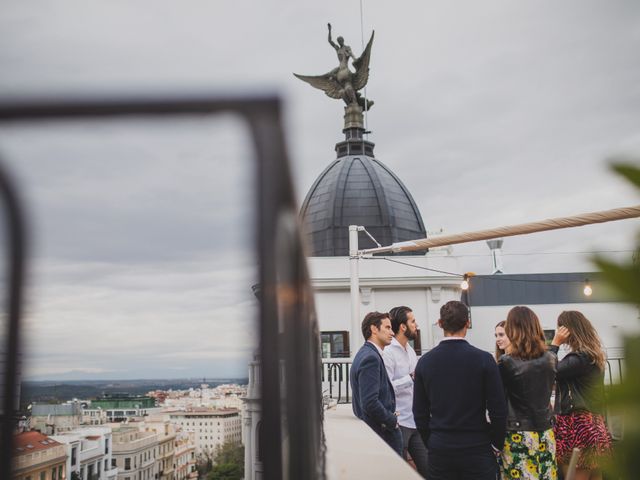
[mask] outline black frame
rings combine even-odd
[[[257,252],[260,263],[260,327],[262,430],[265,441],[261,446],[265,479],[324,478],[324,445],[320,377],[320,344],[312,293],[302,244],[285,143],[280,100],[276,95],[237,97],[225,97],[218,95],[169,95],[121,95],[97,97],[72,96],[44,98],[0,99],[0,123],[133,116],[154,116],[235,113],[248,123],[255,149],[256,169]],[[20,339],[19,334],[25,251],[24,220],[12,183],[0,167],[0,192],[8,209],[9,280],[8,313],[9,333],[7,337],[4,411],[12,413],[17,410],[15,398]],[[13,414],[3,415],[0,433],[0,478],[10,478],[14,422]]]

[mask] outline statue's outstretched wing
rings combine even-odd
[[[318,76],[308,76],[296,74],[294,72],[294,76],[316,88],[324,91],[327,96],[336,99],[343,99],[343,91],[341,86],[336,80],[334,75],[331,72],[326,74]]]
[[[371,54],[371,49],[375,31],[372,34],[368,43],[361,56],[352,63],[356,71],[353,77],[353,88],[357,91],[363,88],[367,84],[369,72],[369,65]]]

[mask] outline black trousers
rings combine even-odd
[[[439,452],[429,451],[428,480],[495,480],[498,472],[497,460],[490,447],[487,447],[486,452],[471,452],[459,451]]]
[[[427,478],[428,466],[428,453],[423,441],[419,433],[416,429],[400,426],[402,432],[403,440],[404,456],[406,460],[406,451],[414,462],[419,473],[423,478]]]

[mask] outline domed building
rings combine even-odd
[[[301,213],[311,257],[348,256],[348,225],[363,226],[381,245],[427,237],[420,211],[407,188],[393,172],[373,155],[374,144],[362,138],[364,129],[353,127],[345,130],[346,140],[336,145],[337,158],[320,174],[310,189],[302,205]],[[368,236],[362,236],[360,248],[372,248],[376,246]],[[424,252],[412,252],[413,255],[424,255]]]
[[[434,345],[443,334],[436,326],[440,305],[446,301],[460,298],[459,276],[445,273],[459,271],[457,260],[450,255],[451,248],[436,248],[429,251],[405,253],[394,255],[359,256],[350,267],[349,248],[349,226],[365,227],[357,236],[358,250],[390,245],[395,243],[425,238],[427,234],[421,213],[409,190],[387,165],[374,157],[374,144],[365,138],[364,115],[374,103],[359,92],[368,82],[373,34],[359,58],[344,59],[338,50],[339,67],[323,75],[293,75],[332,98],[344,101],[343,140],[335,145],[336,157],[321,173],[309,189],[300,211],[300,217],[307,246],[308,262],[321,338],[322,356],[328,359],[351,358],[362,344],[361,321],[366,313],[372,311],[389,311],[393,306],[406,305],[412,307],[421,328],[413,346],[419,352]],[[358,271],[359,289],[353,304],[350,289],[351,267]]]
[[[361,226],[383,246],[427,237],[421,213],[409,190],[387,165],[374,157],[374,143],[364,139],[364,130],[361,116],[350,123],[348,106],[345,110],[344,140],[335,145],[336,159],[329,164],[313,183],[307,194],[300,211],[309,254],[308,260],[315,294],[315,302],[321,334],[322,352],[324,358],[350,358],[363,342],[360,326],[361,318],[351,319],[349,263],[349,225]],[[437,271],[458,271],[457,260],[450,256],[450,249],[439,248],[429,252],[413,252],[394,255],[395,262],[383,262],[389,254],[371,259],[364,257],[359,261],[360,305],[360,317],[373,310],[384,311],[401,304],[410,306],[421,321],[421,330],[413,347],[419,352],[432,346],[442,334],[434,325],[439,317],[439,308],[442,303],[459,297],[459,278],[449,275],[443,275]],[[358,237],[358,250],[373,248],[377,246],[363,231]]]

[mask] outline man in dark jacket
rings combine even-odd
[[[382,352],[385,346],[389,345],[394,335],[388,313],[372,312],[366,315],[362,323],[362,332],[366,342],[357,353],[353,361],[350,377],[352,392],[352,407],[355,415],[366,423],[401,456],[402,454],[402,437],[398,424],[395,409],[395,397],[392,385],[388,377],[382,358]]]
[[[441,308],[438,324],[444,331],[445,337],[441,343],[422,357],[418,362],[415,373],[413,413],[417,427],[429,452],[428,479],[433,480],[458,479],[495,480],[497,472],[496,454],[501,450],[504,442],[506,423],[506,402],[498,368],[491,354],[471,346],[464,338],[469,327],[469,315],[467,307],[459,301],[450,301]]]

